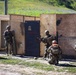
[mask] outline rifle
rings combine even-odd
[[[55,40],[55,37],[53,36],[49,37],[48,38],[46,37],[37,37],[37,41],[38,40],[41,42],[45,43],[49,43],[51,45],[52,44],[52,40]]]
[[[39,42],[47,43],[47,38],[41,37],[37,37],[37,40],[41,41]]]

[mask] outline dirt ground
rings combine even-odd
[[[0,71],[0,75],[74,75],[66,72],[54,72],[50,71],[48,72],[36,69],[28,67],[21,66],[17,65],[8,65],[0,64],[0,69],[1,67]]]
[[[76,73],[73,74],[71,73],[66,72],[68,71],[64,72],[60,72],[46,71],[37,69],[29,67],[27,67],[20,65],[11,65],[7,64],[9,65],[1,64],[0,65],[0,75],[76,75]],[[33,59],[29,60],[29,58],[23,58],[17,57],[13,57],[11,58],[16,58],[29,61],[38,61],[39,62],[48,64],[49,63],[45,60],[41,60],[39,59],[35,60]],[[58,63],[65,63],[69,64],[69,61],[61,61]],[[76,62],[75,59],[74,61]],[[71,60],[71,62],[72,62],[72,61]],[[58,65],[58,67],[59,67],[59,66]]]

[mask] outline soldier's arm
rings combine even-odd
[[[42,37],[41,40],[44,44],[47,44],[48,41],[47,40],[45,37]]]
[[[5,40],[6,35],[6,31],[4,31],[3,36]]]
[[[43,37],[37,37],[36,39],[40,41],[40,42],[44,42],[44,41]]]
[[[3,36],[5,36],[5,32],[4,30]]]
[[[36,38],[36,39],[41,42],[41,38],[39,37]]]
[[[51,51],[52,46],[51,46],[47,49],[48,52],[52,52]]]

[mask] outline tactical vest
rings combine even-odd
[[[51,53],[54,54],[59,54],[60,50],[60,49],[58,45],[55,45],[51,46]]]
[[[4,36],[6,41],[8,42],[12,42],[12,36],[13,36],[11,31],[6,31]]]

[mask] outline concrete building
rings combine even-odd
[[[21,54],[33,56],[43,56],[44,52],[44,44],[39,42],[40,41],[36,40],[36,37],[40,37],[40,34],[43,38],[44,34],[45,36],[44,32],[46,29],[50,31],[50,34],[55,35],[57,35],[58,39],[58,42],[62,49],[63,55],[64,57],[68,56],[76,58],[76,52],[74,48],[74,47],[76,43],[76,20],[75,22],[76,18],[76,14],[43,14],[39,17],[33,17],[22,15],[7,15],[7,17],[5,16],[7,18],[4,18],[4,16],[0,16],[0,36],[1,34],[0,41],[0,48],[2,49],[4,48],[3,35],[2,37],[3,33],[4,29],[5,31],[5,27],[7,24],[11,25],[12,30],[16,31],[15,32],[16,43],[17,49],[17,54]]]
[[[43,31],[46,29],[48,29],[50,32],[50,34],[55,35],[56,34],[58,38],[58,42],[62,49],[63,57],[76,58],[76,51],[74,47],[75,47],[76,43],[76,14],[42,14],[40,18],[41,26],[44,26],[41,28],[41,34],[43,37],[43,33],[42,35]],[[42,28],[44,28],[44,30],[43,29]]]

